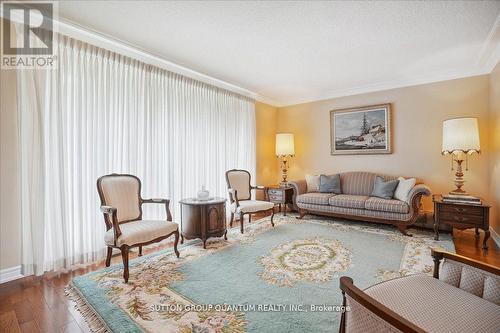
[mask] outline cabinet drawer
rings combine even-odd
[[[269,188],[268,193],[270,197],[273,196],[280,196],[281,198],[283,191],[280,189],[270,189]]]
[[[445,204],[441,206],[441,211],[443,215],[448,215],[450,214],[460,216],[479,216],[483,217],[484,211],[483,207],[478,206],[478,207],[473,206],[459,205],[451,205]]]
[[[442,215],[440,221],[443,223],[449,223],[455,225],[463,224],[466,225],[483,226],[483,217],[481,216],[469,215]]]
[[[275,202],[280,203],[284,201],[283,198],[283,196],[281,194],[277,195],[273,195],[269,194],[269,201],[271,202]]]

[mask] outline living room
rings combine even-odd
[[[1,87],[0,332],[264,332],[500,332],[500,6],[499,1],[124,1],[2,1],[1,21],[2,31]]]

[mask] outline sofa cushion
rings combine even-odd
[[[329,205],[336,206],[336,207],[353,208],[364,209],[365,207],[365,201],[370,197],[366,196],[357,195],[353,195],[339,194],[341,195],[336,195],[329,198]]]
[[[298,203],[308,204],[325,205],[329,205],[329,199],[335,194],[331,193],[321,193],[315,192],[317,193],[307,193],[299,195],[295,198]]]
[[[331,175],[328,176],[323,174],[321,176],[320,174],[319,192],[324,193],[328,193],[341,194],[341,189],[340,176],[339,174]]]
[[[375,179],[372,195],[372,196],[379,197],[385,199],[392,199],[397,186],[398,186],[399,180],[386,180],[382,177],[378,176]]]
[[[343,194],[352,195],[364,195],[368,196],[372,193],[374,181],[377,174],[366,172],[348,172],[340,174],[341,180],[341,188]]]
[[[416,182],[416,178],[412,178],[406,179],[403,177],[398,177],[399,182],[394,193],[394,198],[398,200],[404,201],[408,201],[408,196],[413,187],[415,186]]]
[[[405,202],[399,200],[389,199],[384,199],[375,197],[371,197],[365,201],[365,209],[378,211],[398,213],[402,213],[404,214],[408,213],[410,209],[409,205]]]
[[[500,325],[500,306],[445,283],[439,280],[423,274],[398,278],[380,283],[366,289],[366,293],[406,319],[428,332],[476,332],[489,333],[497,332]]]
[[[306,173],[305,178],[307,185],[307,192],[318,192],[319,190],[320,175],[311,175],[307,174]]]

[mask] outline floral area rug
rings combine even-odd
[[[117,265],[74,278],[67,289],[68,297],[73,298],[92,330],[99,332],[194,332],[207,333],[246,332],[325,332],[338,331],[342,299],[339,287],[339,276],[351,276],[358,287],[364,288],[381,281],[410,274],[432,273],[431,248],[441,248],[455,252],[450,235],[443,235],[440,241],[434,241],[432,232],[412,230],[413,237],[404,236],[391,226],[309,217],[299,220],[294,216],[276,215],[274,229],[267,218],[245,225],[245,234],[239,234],[239,228],[229,230],[227,242],[220,238],[209,239],[206,251],[198,240],[192,241],[179,248],[181,255],[179,259],[168,249],[131,261],[129,284],[124,284],[122,277],[122,265]]]

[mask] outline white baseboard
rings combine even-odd
[[[14,267],[9,268],[1,270],[0,271],[0,284],[10,281],[25,277],[21,273],[21,266],[16,266]]]
[[[494,229],[490,227],[490,231],[491,237],[496,244],[498,248],[499,247],[500,249],[500,236]]]

